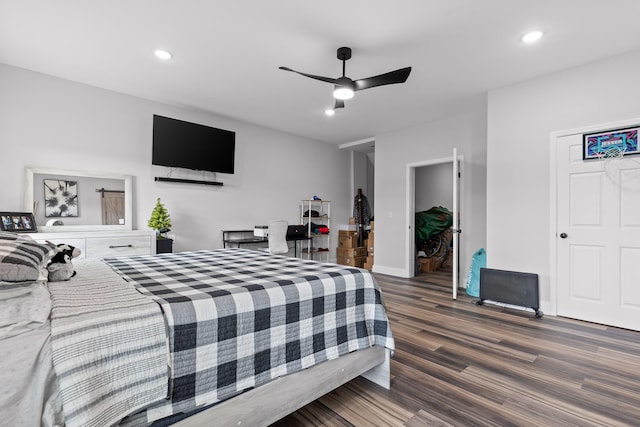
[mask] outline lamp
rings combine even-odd
[[[336,86],[333,95],[335,99],[346,100],[353,98],[354,94],[353,90],[351,88],[340,86]]]
[[[354,94],[355,85],[353,81],[346,77],[341,77],[337,79],[333,95],[335,99],[344,100],[353,98]]]

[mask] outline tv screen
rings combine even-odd
[[[234,174],[235,137],[235,132],[161,116],[153,115],[153,143],[152,164],[156,165]]]

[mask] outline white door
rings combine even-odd
[[[640,171],[640,162],[629,156],[608,164],[600,160],[582,160],[582,135],[572,135],[559,138],[556,148],[557,168],[557,226],[556,233],[557,255],[557,315],[636,330],[640,330],[640,254],[640,185],[634,183]]]
[[[460,172],[460,166],[457,154],[457,148],[453,148],[453,184],[452,229],[452,261],[452,298],[457,300],[457,293],[459,277],[459,243],[460,239],[459,218],[459,208],[458,204],[459,198]]]

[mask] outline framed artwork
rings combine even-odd
[[[0,212],[0,230],[5,231],[26,233],[31,232],[37,232],[37,228],[34,217],[32,213],[18,212]]]
[[[78,190],[77,181],[72,181],[52,179],[43,179],[44,185],[45,217],[78,217]]]
[[[583,160],[595,159],[609,156],[611,152],[620,153],[625,156],[636,154],[640,154],[638,143],[638,133],[640,127],[627,128],[596,133],[583,134]]]

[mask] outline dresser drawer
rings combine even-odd
[[[86,258],[101,258],[119,256],[142,255],[147,255],[152,253],[151,246],[151,236],[136,236],[126,237],[112,237],[86,238]]]

